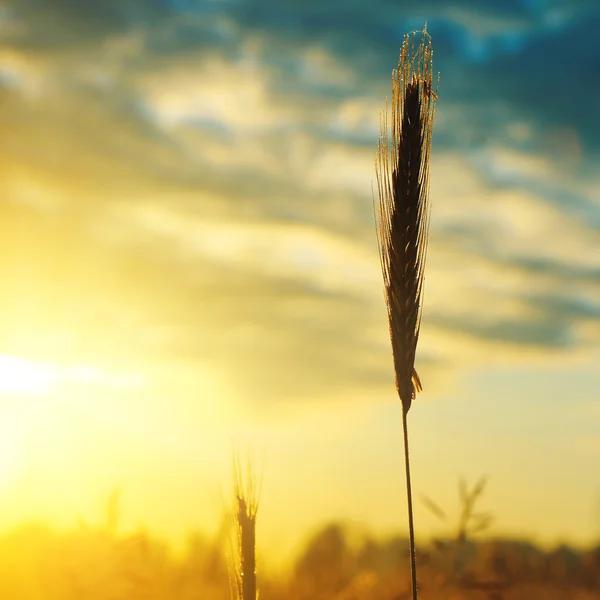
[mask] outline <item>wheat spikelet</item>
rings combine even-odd
[[[437,96],[432,87],[432,52],[430,36],[424,28],[418,47],[414,48],[416,33],[405,36],[397,68],[392,76],[391,124],[387,103],[380,119],[380,133],[376,158],[378,201],[375,208],[380,256],[383,274],[397,389],[405,412],[409,410],[416,392],[421,390],[421,383],[414,366],[417,343],[420,329],[424,269],[426,254],[429,222],[428,195],[429,162],[434,111]]]

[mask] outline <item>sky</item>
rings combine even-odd
[[[36,519],[67,527],[80,518],[98,522],[112,489],[122,489],[122,528],[146,527],[177,544],[193,529],[217,531],[230,494],[232,452],[251,452],[262,481],[258,535],[265,560],[288,556],[321,524],[339,519],[381,534],[406,531],[400,405],[396,394],[372,207],[375,155],[379,122],[404,34],[427,24],[440,77],[430,172],[431,228],[417,366],[424,387],[409,415],[415,496],[430,496],[452,516],[458,512],[457,481],[490,476],[483,504],[496,515],[490,534],[533,538],[536,542],[587,544],[600,537],[600,175],[600,47],[596,41],[600,12],[596,0],[440,0],[374,1],[176,0],[86,1],[4,0],[0,14],[0,528]],[[420,501],[415,509],[417,536],[423,541],[445,528]]]

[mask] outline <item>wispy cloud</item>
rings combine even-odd
[[[36,217],[48,253],[43,260],[63,261],[67,253],[87,256],[64,270],[65,286],[96,292],[88,314],[107,314],[119,332],[126,322],[127,337],[98,330],[97,343],[147,351],[210,362],[244,373],[244,394],[257,397],[320,394],[320,390],[386,380],[386,345],[381,311],[371,207],[372,153],[381,102],[397,41],[412,13],[381,4],[388,21],[356,7],[334,28],[329,9],[316,17],[307,9],[292,11],[265,3],[233,3],[210,9],[199,4],[201,18],[183,18],[165,4],[159,12],[139,1],[129,13],[111,4],[93,15],[87,7],[66,2],[54,8],[94,27],[97,43],[81,44],[79,52],[61,49],[61,27],[52,25],[44,35],[54,43],[44,56],[35,50],[31,31],[5,50],[0,61],[6,80],[6,120],[14,129],[3,139],[5,163],[11,165],[2,184],[19,222],[28,210],[62,215],[68,225],[51,228],[42,217]],[[573,34],[570,69],[588,70],[595,54],[580,48],[582,19],[591,9],[582,4],[553,19],[515,2],[493,17],[468,3],[457,3],[430,21],[444,82],[432,172],[432,230],[422,355],[450,365],[459,359],[453,339],[462,339],[460,355],[500,356],[533,348],[574,352],[598,344],[599,260],[587,250],[600,242],[597,180],[584,168],[595,148],[588,112],[585,127],[578,111],[570,111],[551,70],[541,64],[558,35],[563,41]],[[33,27],[48,15],[31,18],[32,1],[14,13]],[[552,53],[556,68],[569,57],[561,50]],[[476,38],[487,50],[470,61]],[[22,240],[4,241],[13,252],[22,252]],[[507,38],[508,23],[517,27],[519,39]],[[48,294],[38,275],[33,289]],[[89,268],[97,270],[96,280],[81,276]],[[217,26],[212,37],[206,38],[207,22]],[[532,77],[545,97],[533,94]],[[540,139],[555,139],[554,145],[540,145]],[[108,283],[97,288],[100,272]]]

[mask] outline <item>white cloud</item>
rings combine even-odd
[[[39,98],[43,90],[48,84],[49,78],[47,73],[39,62],[34,60],[22,52],[13,49],[9,47],[0,48],[0,80],[12,87],[17,88],[25,99],[34,100]]]
[[[181,62],[164,71],[149,73],[139,77],[137,85],[149,113],[158,124],[166,129],[181,124],[201,123],[223,126],[238,134],[249,134],[264,131],[282,122],[285,116],[281,110],[277,111],[266,91],[268,74],[263,70],[245,68],[241,65],[229,62],[216,55],[201,61],[197,56],[193,62]]]
[[[321,291],[372,296],[372,290],[377,290],[380,279],[377,255],[373,252],[374,248],[365,248],[340,235],[315,226],[281,222],[237,222],[221,220],[212,220],[201,217],[194,219],[159,205],[144,205],[124,208],[121,215],[129,227],[133,226],[139,233],[148,232],[173,244],[186,261],[202,260],[250,271],[256,271],[266,276],[281,280],[291,280]]]

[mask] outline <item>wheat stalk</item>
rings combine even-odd
[[[378,197],[378,202],[374,202],[379,246],[394,363],[396,388],[402,404],[405,464],[408,506],[412,592],[413,600],[417,600],[417,586],[414,529],[408,436],[407,415],[416,393],[423,388],[414,365],[421,318],[424,270],[427,246],[429,217],[428,198],[429,163],[434,112],[437,95],[432,86],[432,56],[431,38],[424,27],[419,43],[415,48],[416,32],[406,35],[402,45],[397,68],[392,75],[391,123],[387,102],[380,119],[380,134],[375,162]]]

